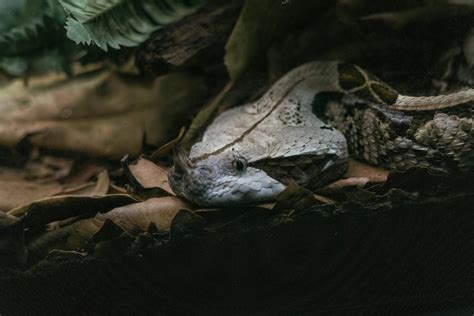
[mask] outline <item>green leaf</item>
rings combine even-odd
[[[0,34],[0,55],[7,56],[17,55],[24,52],[28,52],[43,47],[57,40],[62,34],[61,27],[65,19],[65,14],[62,8],[54,0],[26,0],[17,17],[17,21],[9,27],[3,30]]]
[[[69,16],[66,23],[67,36],[77,43],[94,44],[107,51],[108,47],[117,49],[121,46],[135,46],[146,40],[153,31],[159,29],[162,25],[172,23],[197,10],[204,4],[205,0],[144,0],[140,1],[130,0],[59,0]]]
[[[28,73],[43,73],[47,71],[63,71],[68,72],[70,61],[76,57],[82,48],[67,39],[63,25],[66,19],[66,15],[61,5],[55,0],[26,0],[22,1],[10,1],[18,5],[8,7],[0,4],[0,9],[5,8],[6,12],[0,11],[0,69],[12,76],[19,76]],[[6,23],[8,12],[16,17],[14,23]]]
[[[20,15],[20,11],[24,4],[24,0],[18,0],[14,1],[0,1],[0,32],[3,32],[11,28],[16,22]]]

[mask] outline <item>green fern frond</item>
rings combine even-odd
[[[5,56],[18,54],[26,51],[30,51],[42,46],[52,40],[52,35],[59,33],[62,24],[65,19],[65,14],[63,10],[55,0],[32,0],[26,1],[15,25],[7,29],[0,33],[0,55]]]
[[[18,76],[29,74],[43,73],[49,71],[60,71],[69,72],[71,61],[76,59],[80,55],[82,47],[76,45],[66,37],[64,26],[66,14],[58,0],[17,0],[9,2],[11,7],[4,11],[0,11],[0,23],[2,27],[0,33],[0,71],[13,76]],[[11,19],[6,24],[8,14],[14,13],[15,19]],[[4,4],[0,8],[5,8]]]
[[[88,0],[59,0],[69,15],[66,24],[67,36],[77,43],[89,44],[94,43],[105,51],[109,46],[116,49],[122,46],[135,46],[146,40],[152,32],[158,29],[163,25],[174,22],[195,11],[203,5],[206,0]]]

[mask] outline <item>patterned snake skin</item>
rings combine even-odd
[[[403,96],[381,81],[357,66],[338,62],[312,62],[296,68],[281,78],[257,101],[231,109],[218,116],[205,132],[201,140],[192,147],[189,156],[181,153],[176,156],[174,168],[169,175],[170,184],[178,194],[198,204],[212,206],[265,201],[271,199],[283,190],[288,183],[293,180],[306,187],[314,188],[335,179],[345,171],[345,163],[351,155],[370,163],[392,169],[405,170],[414,167],[423,167],[437,172],[452,173],[474,170],[474,130],[473,125],[474,89],[465,89],[454,93],[436,96],[420,97]],[[324,92],[338,93],[343,99],[318,105],[317,98]]]

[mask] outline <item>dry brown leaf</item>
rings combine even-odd
[[[321,195],[315,194],[314,193],[314,197],[315,199],[323,204],[336,204],[336,201],[334,200]]]
[[[65,221],[58,222],[49,225],[50,230],[33,239],[28,245],[29,252],[37,259],[42,258],[54,249],[64,251],[75,251],[82,252],[87,242],[103,228],[103,224],[108,220],[130,233],[138,233],[147,230],[152,222],[157,229],[157,232],[168,232],[175,216],[183,209],[192,209],[192,205],[181,199],[176,197],[166,197],[162,198],[155,198],[132,205],[124,206],[115,208],[107,213],[99,214],[92,218],[80,220],[62,225]],[[84,205],[94,206],[91,202],[83,201]],[[74,204],[68,206],[74,208]]]
[[[14,209],[8,212],[8,214],[18,217],[25,215],[25,227],[30,228],[40,228],[49,223],[66,219],[77,216],[93,216],[99,212],[105,212],[113,209],[117,207],[126,205],[137,202],[131,196],[122,194],[116,194],[100,197],[78,196],[56,196],[37,201]]]
[[[74,160],[69,158],[60,157],[52,156],[42,156],[37,159],[26,162],[24,169],[27,179],[39,179],[43,182],[58,180],[67,177],[70,173],[72,169],[74,164]]]
[[[139,183],[143,188],[160,188],[172,195],[175,195],[170,186],[168,181],[167,172],[168,171],[158,165],[143,157],[140,157],[136,163],[128,165],[131,172],[134,177]]]
[[[104,167],[100,165],[93,163],[85,163],[75,167],[72,171],[70,175],[69,175],[64,179],[61,180],[64,185],[65,189],[73,189],[81,186],[87,183],[91,182],[92,178],[97,176],[104,171]]]
[[[126,83],[107,73],[101,73],[67,80],[60,79],[41,85],[31,85],[26,89],[20,81],[15,81],[0,91],[0,144],[6,146],[13,147],[27,136],[30,143],[42,147],[51,149],[78,152],[90,155],[118,158],[128,153],[136,156],[140,152],[145,134],[152,134],[155,130],[151,127],[158,121],[158,116],[156,103],[157,93],[155,86],[148,86]],[[148,132],[147,127],[152,128]]]
[[[53,195],[54,196],[69,195],[77,195],[92,196],[94,192],[96,187],[96,183],[94,182],[90,182],[71,188],[63,190],[62,191],[58,193]]]
[[[348,169],[344,177],[347,178],[365,178],[369,180],[366,182],[377,183],[386,182],[389,172],[387,170],[377,167],[370,165],[354,160],[350,160],[348,164]]]
[[[111,158],[119,158],[127,154],[137,156],[141,151],[143,142],[156,146],[163,143],[177,133],[179,127],[186,124],[192,108],[200,104],[207,95],[207,87],[202,77],[189,74],[172,74],[160,78],[149,84],[144,84],[122,79],[118,76],[106,72],[91,74],[86,74],[70,79],[65,79],[60,76],[48,76],[42,82],[34,81],[26,88],[20,80],[14,81],[0,89],[0,145],[14,147],[21,141],[26,139],[30,144],[49,149],[77,152],[93,156],[105,156]]]
[[[60,183],[56,182],[43,183],[37,180],[29,180],[25,179],[25,173],[21,170],[6,168],[0,168],[0,210],[5,212],[16,207],[32,202],[36,200],[56,194],[62,191],[63,187]]]
[[[51,231],[47,231],[30,242],[27,246],[30,254],[36,258],[33,259],[42,259],[51,251],[55,249],[67,251],[76,251],[81,252],[88,241],[92,236],[98,232],[103,223],[104,222],[94,218],[77,221],[71,224]]]
[[[104,214],[101,214],[95,217],[102,220],[109,219],[130,233],[134,233],[138,231],[146,231],[151,222],[155,224],[159,232],[164,232],[169,231],[171,223],[174,217],[180,210],[185,209],[192,210],[193,206],[181,198],[170,196],[168,197],[156,198],[152,198],[143,202],[116,208]]]
[[[358,177],[360,178],[353,177],[351,178],[338,180],[334,182],[319,190],[318,191],[318,192],[325,193],[333,193],[341,191],[343,188],[356,186],[361,188],[365,186],[369,181],[369,179],[364,177]]]
[[[30,203],[37,200],[57,195],[68,195],[72,194],[79,195],[105,195],[108,191],[110,181],[106,172],[102,167],[93,165],[94,168],[82,167],[72,172],[74,161],[70,159],[57,157],[43,156],[35,159],[26,163],[24,168],[20,169],[16,168],[12,168],[0,167],[0,211],[8,211],[16,207]],[[93,182],[89,180],[98,173],[101,169],[102,174],[97,175],[98,180]]]
[[[91,195],[92,196],[105,196],[108,192],[110,185],[110,178],[106,169],[98,175],[97,182]]]
[[[103,196],[107,194],[111,185],[109,176],[107,171],[103,170],[97,177],[97,181],[93,182],[88,182],[78,186],[66,189],[54,195],[55,196],[71,195],[86,196]],[[127,193],[126,192],[118,192],[121,193]]]
[[[314,196],[313,192],[299,185],[294,182],[290,182],[284,191],[278,194],[276,198],[277,202],[274,207],[274,210],[301,210],[309,207],[318,203]]]

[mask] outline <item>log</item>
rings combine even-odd
[[[195,60],[199,60],[200,64],[209,68],[209,61],[222,63],[222,57],[224,54],[224,47],[227,40],[238,17],[240,10],[243,5],[243,0],[232,0],[234,1],[219,2],[215,1],[201,9],[196,13],[186,17],[175,24],[163,28],[152,34],[150,38],[137,49],[136,54],[136,65],[141,72],[149,76],[155,77],[167,73],[172,67],[187,65],[191,63]]]

